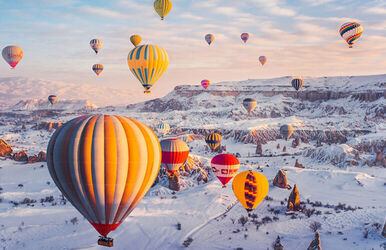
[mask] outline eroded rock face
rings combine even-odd
[[[4,140],[0,138],[0,156],[3,157],[10,157],[13,151],[10,145]]]
[[[60,122],[54,122],[46,121],[48,122],[43,122],[39,124],[36,124],[35,129],[38,130],[43,130],[54,131],[52,130],[56,129],[62,125],[62,123]]]
[[[282,152],[286,152],[286,146],[284,146],[282,150]]]
[[[28,157],[25,150],[19,152],[18,153],[14,153],[12,159],[13,157],[13,160],[22,162],[26,162],[28,161]]]
[[[381,150],[378,150],[377,153],[375,163],[376,166],[381,166],[386,167],[386,160],[384,156],[383,158],[383,154]]]
[[[295,148],[298,146],[299,146],[300,142],[300,138],[298,137],[296,137],[292,142],[292,147]]]
[[[278,236],[273,245],[274,250],[283,250],[283,246],[280,241],[280,236]]]
[[[318,232],[316,232],[314,237],[313,241],[312,241],[307,249],[308,250],[321,250],[322,248],[321,249],[321,244],[320,237]]]
[[[299,192],[297,187],[296,184],[295,184],[293,189],[289,197],[287,207],[287,211],[289,212],[296,211],[300,211],[301,209],[300,205],[300,201]]]
[[[258,140],[256,147],[256,154],[261,155],[263,155],[262,146],[261,142],[259,141]]]
[[[298,162],[298,158],[297,160],[296,158],[295,167],[300,168],[304,168],[304,166]]]
[[[44,162],[46,162],[46,153],[42,151],[37,155],[29,156],[28,159],[28,163]]]
[[[176,174],[175,174],[169,177],[169,189],[173,190],[174,191],[180,191],[180,187],[178,175]]]
[[[275,177],[273,181],[273,185],[278,187],[281,188],[291,189],[291,186],[288,184],[287,183],[286,172],[283,170],[279,170]]]
[[[386,237],[386,222],[385,222],[382,232],[382,235],[385,239]]]

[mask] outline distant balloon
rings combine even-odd
[[[23,51],[20,47],[16,46],[6,46],[2,51],[2,55],[5,61],[13,68],[17,67],[16,66],[23,57]]]
[[[208,135],[205,137],[205,140],[207,144],[211,149],[213,152],[220,144],[222,139],[220,134],[217,133],[213,133]]]
[[[98,53],[102,48],[103,46],[103,44],[102,40],[97,39],[93,39],[90,41],[90,45],[93,50],[94,50],[97,55]]]
[[[167,170],[169,175],[173,176],[178,169],[185,163],[188,157],[189,153],[189,148],[187,144],[183,141],[178,139],[165,139],[160,142],[162,153],[162,165],[166,167]]]
[[[157,13],[161,18],[161,20],[164,20],[164,17],[171,11],[172,7],[172,2],[169,0],[156,0],[154,3],[154,8]]]
[[[166,135],[169,131],[170,129],[170,125],[168,123],[162,122],[160,123],[156,126],[156,128],[158,132],[164,134],[162,135]]]
[[[242,33],[241,36],[242,41],[245,43],[246,43],[249,38],[250,37],[248,33]]]
[[[211,160],[211,167],[213,172],[223,185],[223,188],[227,187],[225,186],[233,177],[237,172],[239,168],[239,160],[234,156],[230,154],[220,154],[216,156]]]
[[[57,96],[55,95],[50,95],[48,98],[48,99],[51,104],[52,105],[56,103],[57,101]]]
[[[289,124],[285,124],[280,127],[280,133],[285,140],[288,140],[291,136],[292,135],[294,130],[292,126]]]
[[[267,61],[267,60],[266,56],[261,56],[260,55],[259,60],[262,65],[263,67],[264,65]]]
[[[232,185],[234,194],[245,209],[249,212],[256,208],[264,199],[268,193],[269,189],[269,184],[267,178],[262,174],[258,172],[254,171],[245,171],[235,176]]]
[[[243,100],[243,105],[245,109],[246,109],[248,113],[250,113],[255,109],[257,105],[257,101],[253,98],[247,98]]]
[[[209,87],[210,83],[210,81],[208,80],[203,80],[202,79],[201,84],[204,89],[207,89]]]
[[[349,46],[349,48],[352,48],[353,44],[355,43],[357,39],[359,39],[363,32],[363,28],[362,27],[359,23],[355,22],[347,22],[342,25],[339,31],[340,34],[342,38],[346,41]]]
[[[137,35],[132,35],[130,38],[131,43],[136,47],[139,45],[142,39],[141,36]]]
[[[99,75],[103,70],[104,68],[102,64],[94,64],[92,68],[93,71],[99,76]]]
[[[304,81],[303,80],[299,78],[296,78],[291,81],[291,82],[293,89],[294,87],[296,91],[298,91],[303,87],[304,83]]]
[[[207,34],[205,37],[206,42],[210,45],[211,45],[211,44],[214,40],[215,38],[213,34]]]
[[[128,55],[128,65],[130,69],[133,74],[139,81],[143,86],[145,90],[144,93],[150,93],[149,89],[153,86],[166,70],[168,66],[169,62],[169,58],[167,52],[162,48],[158,46],[154,45],[140,45],[131,50]]]
[[[99,245],[111,241],[107,237],[109,232],[116,229],[135,208],[153,184],[158,174],[161,162],[161,150],[159,141],[153,131],[146,125],[128,117],[97,114],[99,115],[87,115],[76,118],[59,127],[51,138],[47,150],[47,163],[50,175],[61,192],[82,215],[88,220],[103,237],[98,241]]]

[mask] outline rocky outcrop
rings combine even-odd
[[[284,146],[282,150],[282,152],[286,152],[287,150],[286,151],[286,146]]]
[[[386,167],[386,160],[384,156],[383,158],[383,154],[381,150],[378,150],[377,153],[375,163],[376,166],[381,166]]]
[[[296,184],[295,184],[293,189],[288,199],[287,210],[287,212],[301,211],[300,202],[299,192],[297,187]]]
[[[279,170],[276,175],[273,181],[273,185],[278,187],[281,188],[291,189],[291,186],[288,184],[287,183],[286,172],[283,170]]]
[[[313,241],[312,241],[307,249],[308,250],[321,250],[322,248],[321,249],[321,244],[320,237],[318,232],[316,232],[314,237]]]
[[[14,153],[12,157],[13,160],[22,162],[26,162],[28,161],[28,157],[25,150],[21,151],[17,153]]]
[[[42,151],[37,155],[29,156],[28,159],[28,163],[44,162],[46,162],[46,153]]]
[[[36,124],[35,127],[36,130],[43,130],[54,131],[52,130],[56,129],[62,125],[62,123],[61,122],[57,122],[45,121],[47,122],[43,122],[39,124]]]
[[[295,148],[298,146],[299,146],[300,142],[300,138],[298,137],[296,137],[292,142],[292,147]]]
[[[0,156],[3,157],[10,157],[13,151],[10,145],[4,140],[0,138]]]
[[[174,191],[180,191],[180,189],[179,178],[177,174],[173,174],[175,175],[169,176],[169,189],[173,190]]]
[[[273,245],[273,249],[276,250],[283,250],[283,246],[280,241],[280,236],[277,236],[277,237]]]
[[[385,222],[382,232],[383,233],[381,233],[384,238],[386,238],[386,222]]]
[[[297,168],[304,168],[304,166],[298,162],[298,159],[296,159],[295,166]]]
[[[259,155],[263,155],[262,146],[261,142],[259,140],[256,145],[256,152],[255,153]]]
[[[276,147],[278,149],[280,149],[280,144],[278,143]]]

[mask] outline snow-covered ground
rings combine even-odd
[[[343,131],[366,130],[365,134],[347,133],[347,142],[340,144],[324,143],[318,148],[315,140],[292,147],[292,139],[287,141],[275,138],[262,145],[264,156],[255,155],[256,144],[237,141],[231,132],[223,141],[229,153],[240,153],[240,171],[251,169],[262,172],[270,182],[269,199],[263,201],[253,212],[258,218],[249,220],[243,227],[238,221],[240,217],[247,216],[245,209],[237,202],[229,182],[225,190],[213,175],[206,184],[186,185],[180,192],[173,192],[161,183],[154,186],[120,227],[108,235],[114,239],[114,249],[185,249],[183,243],[189,238],[193,239],[188,249],[272,249],[272,244],[279,234],[284,249],[306,249],[313,238],[314,232],[308,227],[314,220],[321,223],[320,235],[323,249],[386,249],[386,239],[381,236],[374,223],[384,224],[386,217],[386,167],[368,167],[363,160],[375,160],[375,152],[360,152],[362,160],[358,166],[347,166],[339,162],[353,159],[357,144],[385,145],[385,120],[376,115],[377,109],[385,108],[385,101],[383,97],[371,102],[357,100],[349,97],[319,102],[304,101],[279,94],[268,96],[253,93],[259,104],[251,116],[247,116],[240,103],[249,93],[239,93],[234,96],[213,94],[204,92],[184,98],[175,91],[160,99],[165,102],[176,100],[189,106],[180,110],[170,109],[160,112],[142,110],[149,104],[143,103],[127,108],[123,106],[88,109],[81,107],[85,102],[73,102],[40,114],[35,114],[41,109],[38,102],[23,109],[21,104],[11,112],[0,113],[0,137],[10,143],[15,151],[26,149],[28,154],[34,154],[45,149],[52,132],[34,129],[34,124],[46,121],[65,122],[84,113],[106,113],[130,116],[152,126],[162,120],[168,122],[175,131],[180,127],[188,129],[246,130],[277,130],[280,124],[289,123],[294,126],[295,132],[336,130]],[[45,163],[24,164],[9,160],[0,160],[0,249],[104,249],[96,244],[98,233],[70,204],[63,201],[59,192],[50,177]],[[358,91],[385,90],[386,75],[364,77],[305,78],[306,87],[303,91],[326,89],[333,91]],[[293,216],[284,214],[290,190],[272,187],[272,181],[279,169],[286,169],[289,185],[297,184],[300,194],[300,199],[308,208],[317,210],[309,218],[304,212]],[[249,80],[245,82],[219,83],[218,89],[232,91],[242,85],[265,89],[268,83],[278,89],[289,82],[289,77],[268,80]],[[188,141],[193,156],[199,158],[207,167],[214,154],[206,152],[204,140]],[[271,110],[277,110],[281,117],[271,117]],[[305,169],[294,168],[296,158]],[[182,86],[192,92],[199,86]],[[345,111],[340,113],[336,107],[343,107]],[[28,199],[37,201],[27,205]],[[177,223],[181,223],[181,230],[177,230]],[[287,149],[284,155],[282,150],[285,145]],[[216,83],[208,88],[216,89]],[[370,234],[364,237],[366,229]]]

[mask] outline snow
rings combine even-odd
[[[256,145],[239,142],[232,137],[222,137],[229,153],[240,153],[240,171],[251,170],[260,171],[269,179],[270,187],[268,195],[273,200],[264,200],[252,213],[257,215],[258,222],[268,215],[273,221],[260,225],[258,229],[252,219],[243,227],[238,221],[241,216],[247,216],[245,209],[238,203],[232,191],[232,182],[228,183],[226,188],[210,173],[208,184],[199,184],[189,177],[180,177],[184,188],[178,192],[173,192],[163,183],[156,184],[119,228],[108,235],[114,239],[114,249],[184,249],[183,244],[190,236],[193,240],[188,249],[272,249],[272,244],[279,234],[284,249],[306,249],[315,235],[309,227],[314,220],[321,223],[320,236],[323,249],[335,250],[348,249],[381,249],[386,240],[380,235],[380,231],[372,230],[367,238],[363,237],[364,230],[376,222],[384,225],[386,217],[386,168],[365,166],[364,160],[375,160],[375,152],[361,152],[359,166],[348,166],[343,163],[354,159],[357,144],[382,144],[385,140],[385,130],[384,119],[374,117],[375,109],[385,107],[384,97],[372,102],[363,102],[346,98],[321,102],[305,102],[278,94],[271,97],[256,94],[259,105],[252,115],[247,115],[239,102],[249,94],[242,92],[236,96],[221,96],[204,93],[189,97],[181,97],[174,91],[162,99],[166,100],[177,99],[190,105],[186,111],[168,110],[161,113],[141,111],[145,104],[141,103],[129,108],[118,106],[84,109],[88,102],[81,98],[60,99],[56,108],[47,107],[47,100],[29,101],[28,96],[10,95],[15,105],[22,99],[26,100],[13,107],[14,111],[0,114],[0,137],[9,142],[15,151],[25,149],[29,155],[44,151],[53,132],[33,129],[35,124],[46,121],[58,121],[63,123],[77,116],[88,113],[102,113],[126,115],[154,127],[161,120],[169,123],[173,129],[180,127],[188,129],[201,128],[227,130],[277,130],[281,124],[290,123],[296,130],[327,131],[342,131],[367,130],[366,134],[349,134],[346,143],[316,146],[316,141],[300,144],[297,148],[292,148],[292,140],[275,139],[263,144],[264,157],[255,155]],[[104,249],[97,245],[98,232],[68,203],[64,203],[48,172],[46,163],[26,164],[0,159],[0,249]],[[305,78],[306,90],[328,89],[332,91],[356,90],[360,92],[376,89],[383,92],[386,75],[372,76],[313,78]],[[285,169],[290,186],[296,184],[300,193],[300,200],[306,203],[307,208],[314,208],[322,214],[308,217],[302,212],[295,216],[285,215],[286,201],[291,191],[272,186],[272,181],[279,169]],[[288,85],[289,77],[270,79],[220,83],[209,86],[227,91],[245,86],[260,89],[278,88],[282,85]],[[204,139],[188,141],[192,156],[198,158],[207,168],[214,154],[206,151]],[[259,115],[265,112],[269,115],[273,109],[284,115],[276,118],[264,118]],[[56,113],[36,118],[32,113],[48,109]],[[345,108],[346,114],[340,114],[327,106]],[[37,201],[31,204],[20,204],[26,197]],[[296,158],[305,168],[294,168]],[[319,201],[324,205],[313,207],[309,202]],[[338,209],[340,203],[353,210]],[[90,101],[94,103],[98,96],[91,95]],[[200,86],[181,86],[193,90]],[[186,138],[187,132],[175,137]],[[22,82],[27,80],[15,79],[10,82]],[[181,230],[177,230],[177,223],[181,223]],[[285,154],[281,151],[285,145],[287,150]],[[365,116],[369,117],[368,122],[363,121]],[[45,201],[53,196],[53,201]],[[288,113],[283,110],[290,109]]]

